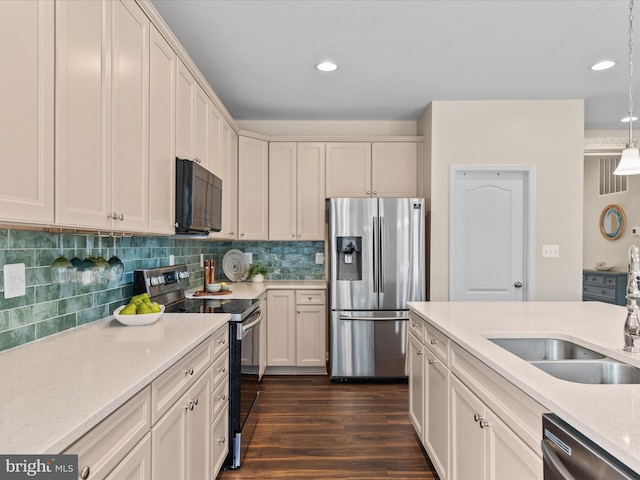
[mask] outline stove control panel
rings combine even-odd
[[[189,288],[189,281],[190,275],[185,264],[171,266],[137,270],[134,271],[134,294],[147,293],[151,298],[168,295],[172,297],[184,295],[184,290]]]

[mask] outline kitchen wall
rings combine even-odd
[[[583,188],[584,106],[581,100],[553,101],[469,101],[433,102],[419,119],[417,133],[424,136],[425,160],[430,167],[423,173],[424,195],[429,199],[431,207],[430,300],[448,300],[449,278],[449,204],[450,166],[455,165],[535,165],[535,300],[542,301],[554,300],[579,301],[581,297],[581,273],[583,257]],[[541,258],[542,244],[560,245],[560,258]]]
[[[0,229],[0,331],[0,351],[109,316],[115,308],[127,302],[132,295],[133,270],[168,265],[170,255],[175,255],[175,263],[186,263],[191,274],[191,287],[201,286],[203,274],[200,264],[200,254],[204,254],[206,259],[217,260],[216,276],[218,280],[226,280],[221,267],[224,253],[233,247],[253,254],[253,263],[263,263],[268,269],[267,280],[324,280],[324,265],[315,265],[315,252],[324,253],[324,242],[217,242],[189,239],[174,239],[166,237],[129,237],[116,240],[116,253],[125,265],[125,275],[121,283],[86,287],[75,284],[51,284],[49,266],[60,253],[62,244],[64,255],[69,259],[73,257],[77,247],[78,256],[83,259],[90,250],[98,257],[100,240],[97,236],[75,235],[24,230]],[[4,278],[1,266],[13,263],[24,263],[26,267],[26,296],[4,299]],[[108,260],[113,253],[113,238],[102,238],[102,255]]]
[[[584,243],[583,266],[589,268],[601,261],[617,266],[614,270],[626,272],[628,264],[628,249],[632,245],[640,246],[640,237],[631,236],[631,227],[640,227],[640,175],[628,176],[628,192],[600,196],[598,189],[598,169],[599,159],[603,157],[612,158],[617,158],[628,140],[628,129],[618,131],[585,131],[585,149],[588,153],[584,158]],[[626,215],[626,227],[624,233],[616,240],[607,240],[602,236],[599,226],[599,218],[604,207],[610,204],[616,204],[621,206]]]

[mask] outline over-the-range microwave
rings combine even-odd
[[[222,180],[194,161],[176,158],[176,234],[196,234],[205,235],[212,231],[217,232],[221,231],[222,203]]]

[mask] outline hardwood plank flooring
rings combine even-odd
[[[332,383],[327,376],[264,376],[261,387],[259,420],[246,456],[240,469],[220,472],[219,480],[253,479],[257,480],[280,479],[300,480],[304,479],[359,480],[388,478],[397,479],[438,479],[435,471],[421,447],[408,417],[408,387],[406,383]]]

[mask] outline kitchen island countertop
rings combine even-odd
[[[229,314],[189,314],[164,314],[155,324],[144,326],[123,326],[112,316],[41,339],[0,353],[0,433],[0,451],[4,454],[27,454],[60,453],[119,407],[187,353],[228,322]]]
[[[640,473],[640,385],[599,385],[575,383],[555,378],[486,339],[493,337],[551,337],[571,340],[618,360],[640,367],[640,356],[623,352],[623,328],[627,313],[625,307],[595,302],[523,302],[519,303],[481,302],[410,302],[410,309],[499,374],[634,470]]]
[[[231,294],[201,296],[197,298],[209,298],[222,300],[241,299],[252,299],[257,298],[269,289],[292,289],[296,290],[303,289],[327,289],[327,284],[325,280],[274,280],[276,281],[253,282],[249,281],[243,282],[227,282],[230,287]],[[191,289],[185,292],[186,298],[193,298],[195,292],[203,289],[202,288]]]

